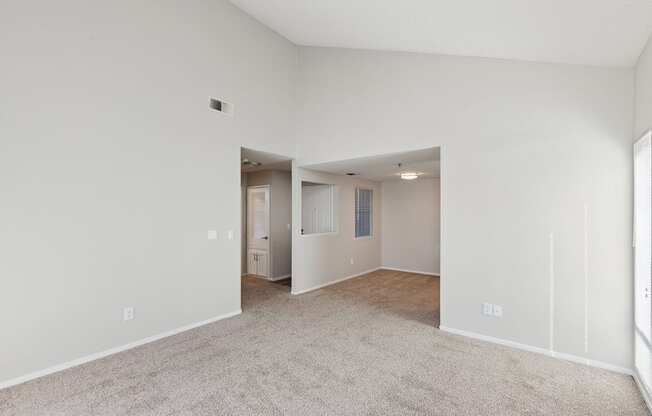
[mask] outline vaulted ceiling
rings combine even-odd
[[[652,0],[323,0],[319,1],[299,0],[230,0],[238,7],[293,42],[299,45],[404,51],[602,66],[631,67],[635,64],[652,31]]]

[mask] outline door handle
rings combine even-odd
[[[262,236],[262,239],[267,240],[270,238],[268,236],[264,236],[263,238]]]

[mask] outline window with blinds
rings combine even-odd
[[[373,195],[373,191],[368,189],[363,189],[357,188],[355,196],[355,238],[364,237],[368,237],[372,235]]]

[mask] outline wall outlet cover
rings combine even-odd
[[[501,318],[503,315],[503,309],[501,305],[493,305],[493,313],[495,317],[497,317]]]
[[[124,321],[133,320],[134,318],[134,308],[132,307],[125,307],[123,310],[123,319]]]

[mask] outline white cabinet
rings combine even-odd
[[[267,251],[262,250],[250,249],[248,252],[248,274],[256,275],[263,277],[269,277],[268,264],[268,255]]]

